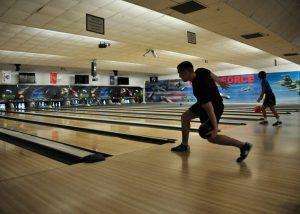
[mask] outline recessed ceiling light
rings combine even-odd
[[[205,6],[197,2],[193,1],[189,1],[184,3],[183,3],[170,8],[172,9],[183,14],[187,14],[193,12],[207,8]]]
[[[300,54],[295,52],[293,53],[286,53],[282,55],[288,57],[293,56],[298,56]]]
[[[245,34],[240,36],[246,39],[252,39],[262,37],[264,37],[264,34],[259,32],[255,33],[249,34]]]

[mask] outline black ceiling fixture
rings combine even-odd
[[[291,56],[298,56],[300,54],[295,52],[293,53],[286,53],[282,55],[287,57]]]
[[[15,71],[20,71],[21,67],[21,64],[15,64]]]
[[[183,14],[187,14],[193,12],[204,9],[207,7],[197,2],[193,1],[189,1],[172,7],[170,8],[172,9]]]
[[[241,37],[243,37],[245,39],[254,39],[255,38],[264,37],[264,34],[259,32],[256,33],[248,34],[241,35]]]

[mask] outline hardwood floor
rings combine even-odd
[[[140,143],[121,140],[113,143],[106,142],[105,147],[113,149],[122,143],[132,149],[125,152],[116,152],[114,156],[103,162],[91,164],[79,164],[61,167],[59,163],[48,164],[49,169],[41,167],[42,171],[27,175],[15,173],[12,180],[8,177],[0,182],[0,213],[179,213],[281,213],[299,213],[300,205],[300,158],[299,119],[300,113],[294,113],[292,117],[282,116],[283,126],[278,128],[270,126],[261,126],[254,122],[249,122],[247,126],[234,126],[227,130],[222,130],[222,133],[254,144],[253,150],[244,164],[238,164],[234,161],[240,152],[235,148],[209,144],[195,133],[191,134],[190,142],[191,150],[189,154],[175,154],[170,152],[171,144],[140,147],[137,151],[132,148]],[[22,164],[27,165],[26,161],[15,154],[14,159],[18,160],[21,164],[13,164],[14,168],[21,168]],[[9,158],[1,157],[2,166],[11,162]],[[173,131],[163,130],[164,135],[172,136]],[[67,137],[59,138],[63,140],[72,139],[72,135],[66,133]],[[82,142],[87,144],[93,139],[86,136],[88,140]],[[38,158],[39,165],[44,165]],[[29,129],[34,127],[25,125]],[[270,122],[274,120],[270,118]]]

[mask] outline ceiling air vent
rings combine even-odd
[[[205,6],[194,1],[190,1],[183,3],[170,8],[172,9],[183,14],[187,14],[193,12],[207,8]]]
[[[264,34],[257,32],[259,33],[247,34],[242,35],[240,36],[246,39],[251,39],[261,37],[265,36],[264,35]]]
[[[285,54],[282,55],[288,57],[293,56],[298,56],[300,54],[298,53],[287,53]]]

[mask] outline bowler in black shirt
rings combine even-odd
[[[216,83],[225,88],[229,87],[228,83],[223,82],[209,70],[204,68],[198,68],[195,72],[191,62],[185,61],[176,66],[180,77],[185,82],[189,81],[192,83],[193,93],[197,100],[197,102],[181,115],[182,133],[182,140],[181,144],[171,149],[171,151],[178,152],[189,152],[190,149],[188,144],[190,124],[191,120],[195,118],[200,118],[201,124],[198,131],[200,136],[212,143],[223,145],[234,146],[240,149],[240,155],[237,159],[237,162],[242,162],[247,157],[252,146],[252,144],[234,139],[227,136],[218,134],[218,124],[224,109],[223,101],[218,89]]]

